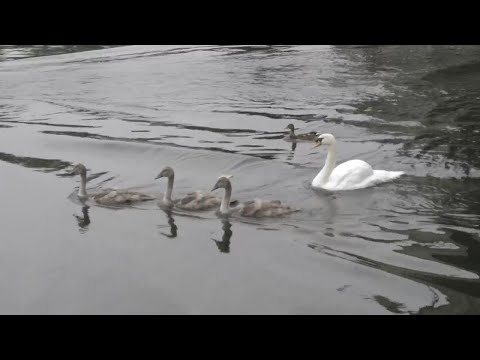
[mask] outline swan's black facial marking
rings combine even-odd
[[[312,147],[314,148],[318,147],[322,145],[322,140],[324,139],[320,137],[315,140],[315,145]]]

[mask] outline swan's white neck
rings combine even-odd
[[[172,201],[171,195],[172,195],[174,179],[174,175],[172,175],[168,177],[168,181],[167,190],[164,195],[163,200],[163,201],[167,203],[171,203]]]
[[[80,197],[87,197],[86,186],[86,173],[82,173],[80,174],[81,178],[80,185],[78,193],[79,198]]]
[[[231,196],[232,191],[232,187],[230,183],[228,183],[225,188],[225,192],[221,202],[220,208],[220,212],[223,214],[228,214],[230,209],[229,207]]]
[[[322,169],[314,179],[313,182],[314,185],[323,185],[327,183],[331,174],[335,168],[337,155],[337,150],[336,143],[335,143],[328,146],[328,152],[324,167]]]

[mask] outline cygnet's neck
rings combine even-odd
[[[86,172],[82,172],[80,175],[81,178],[80,185],[78,193],[79,198],[80,197],[87,197],[86,186]]]
[[[167,191],[166,189],[166,191],[163,198],[163,201],[167,203],[171,203],[172,201],[172,197],[171,199],[173,188],[174,178],[174,174],[173,174],[168,177]]]
[[[220,208],[220,212],[224,214],[228,214],[230,209],[229,205],[230,203],[232,191],[232,187],[230,182],[228,182],[225,187],[225,190],[224,195],[221,202]]]
[[[313,182],[318,184],[322,184],[322,185],[327,183],[331,174],[335,168],[337,155],[337,150],[336,143],[332,143],[334,144],[328,145],[328,151],[325,163],[323,168],[322,169],[315,178]]]
[[[294,130],[295,129],[290,128],[290,137],[293,138],[295,137]]]

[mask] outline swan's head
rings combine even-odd
[[[220,188],[226,188],[230,186],[231,186],[230,179],[234,176],[230,175],[224,175],[220,177],[219,177],[216,183],[212,189],[211,191],[213,191]]]
[[[295,129],[293,124],[289,124],[286,128],[287,129],[291,129],[289,130],[294,131],[294,129]]]
[[[71,171],[70,174],[75,175],[79,175],[86,174],[87,170],[85,166],[83,164],[79,163],[80,164],[75,165]]]
[[[318,147],[322,145],[328,145],[326,146],[332,145],[336,143],[335,137],[331,134],[321,134],[317,133],[316,136],[314,148]]]
[[[168,166],[163,169],[162,170],[155,178],[156,179],[163,178],[161,177],[166,177],[168,178],[174,176],[174,170],[170,167]]]

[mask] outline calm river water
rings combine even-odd
[[[0,313],[43,314],[480,314],[480,46],[31,46],[0,46]],[[220,174],[232,174],[234,196],[239,200],[279,199],[303,210],[283,218],[220,221],[213,212],[165,214],[154,202],[119,210],[96,206],[85,207],[74,198],[80,179],[66,175],[72,164],[83,162],[89,170],[88,188],[134,188],[157,195],[165,190],[166,181],[153,179],[168,164],[176,170],[174,196],[198,189],[210,190]],[[326,152],[307,143],[290,144],[283,139],[285,126],[292,122],[302,132],[317,131],[337,136],[340,162],[359,157],[377,169],[406,171],[401,179],[367,189],[333,193],[312,190],[309,184],[324,164]]]

